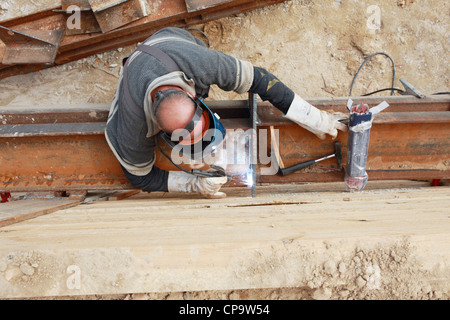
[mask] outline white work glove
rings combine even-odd
[[[226,194],[223,192],[219,192],[220,188],[228,181],[228,177],[201,177],[181,171],[169,171],[168,180],[168,192],[183,192],[187,193],[192,192],[196,192],[201,194],[207,198],[225,198]]]
[[[338,121],[341,120],[348,119],[349,115],[342,113],[331,113],[318,109],[307,102],[297,95],[296,94],[293,101],[291,104],[285,117],[313,133],[323,141],[328,133],[334,140],[337,136],[338,132],[337,130],[346,131],[348,126]]]

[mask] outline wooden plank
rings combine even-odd
[[[216,6],[220,4],[228,3],[232,1],[233,0],[185,0],[188,12],[193,12]]]
[[[190,194],[142,193],[120,201],[102,201],[67,209],[0,229],[0,261],[4,264],[0,272],[0,298],[22,297],[136,293],[295,287],[304,287],[310,290],[319,290],[324,286],[335,295],[344,287],[352,297],[373,297],[382,293],[400,292],[401,288],[440,292],[446,300],[450,287],[450,226],[448,222],[448,210],[450,203],[450,187],[426,187],[426,182],[376,183],[370,181],[363,192],[348,194],[343,183],[259,186],[255,199],[249,196],[248,189],[228,188],[228,198],[214,201]],[[33,266],[35,273],[24,278],[17,263]]]
[[[9,201],[0,205],[0,227],[7,226],[19,222],[34,218],[57,211],[63,209],[78,205],[81,201],[67,200],[61,200],[29,200]]]
[[[274,126],[270,126],[271,146],[271,152],[272,160],[276,162],[279,168],[282,169],[285,167],[279,151],[279,137],[278,139],[275,131]]]

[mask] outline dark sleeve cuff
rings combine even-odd
[[[157,191],[168,192],[168,171],[163,170],[157,167],[153,167],[149,174],[142,176],[137,176],[130,173],[124,168],[122,166],[122,169],[126,177],[133,186],[144,191],[149,192],[155,192]]]
[[[254,76],[252,85],[249,91],[258,94],[263,101],[268,101],[285,114],[286,114],[296,94],[272,74],[266,70],[262,68],[258,67],[254,67]]]

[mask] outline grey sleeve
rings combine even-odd
[[[208,90],[211,85],[216,85],[224,91],[234,91],[238,93],[244,93],[249,91],[253,81],[253,66],[250,62],[238,59],[227,54],[201,46],[195,43],[184,41],[173,41],[171,42],[161,43],[157,46],[173,58],[187,77],[194,80],[196,87],[202,91]]]
[[[243,61],[221,52],[214,50],[204,49],[204,55],[199,55],[196,60],[197,68],[197,72],[191,74],[195,82],[204,87],[214,84],[223,90],[228,91],[234,91],[238,93],[243,93],[248,92],[253,81],[253,67],[250,62]]]

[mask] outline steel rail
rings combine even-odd
[[[67,106],[52,110],[27,110],[1,109],[0,114],[0,192],[114,190],[133,189],[125,178],[117,161],[106,142],[104,132],[109,106],[101,105],[75,109],[71,109]],[[367,168],[370,180],[420,179],[426,180],[450,178],[450,95],[421,99],[402,97],[358,98],[353,101],[364,101],[372,106],[383,100],[391,104],[389,108],[376,116],[372,129]],[[269,142],[265,148],[259,145],[259,155],[271,157],[269,126],[279,129],[279,151],[285,166],[333,153],[333,143],[330,139],[320,140],[309,132],[287,120],[272,106],[265,102],[257,102],[258,117],[257,122],[258,140],[266,134]],[[287,176],[260,174],[270,165],[258,163],[256,183],[279,183],[343,181],[344,171],[336,166],[336,160],[328,159],[315,166]],[[251,129],[248,101],[209,101],[208,105],[221,116],[226,129]],[[312,99],[308,101],[321,109],[340,111],[345,110],[346,98],[334,99]],[[167,170],[177,169],[157,151],[156,165]],[[339,133],[337,139],[341,144],[345,164],[347,133]],[[228,185],[235,186],[245,185],[238,179],[233,179]]]

